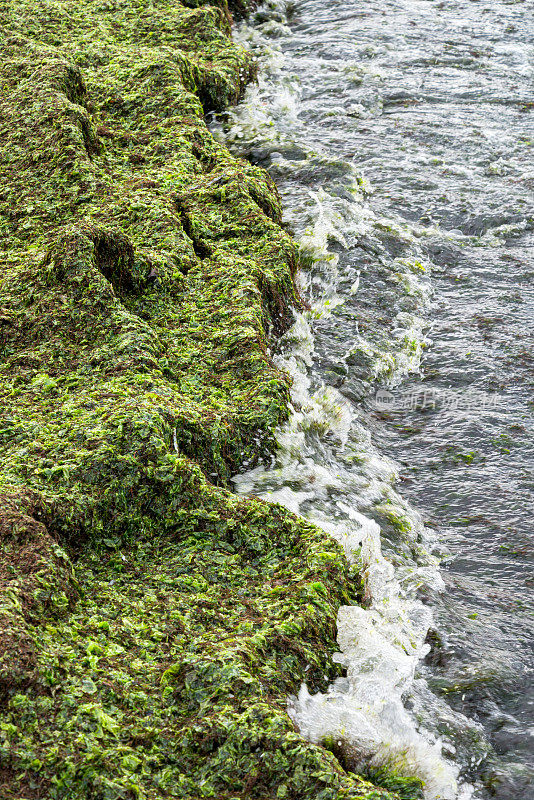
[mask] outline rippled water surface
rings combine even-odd
[[[236,489],[274,499],[311,519],[336,538],[365,573],[369,596],[366,610],[343,608],[338,619],[340,656],[348,674],[323,697],[304,690],[289,708],[301,731],[315,741],[332,731],[361,763],[395,762],[427,780],[427,797],[532,798],[533,709],[532,670],[532,621],[534,485],[534,122],[534,6],[531,2],[396,0],[310,0],[261,8],[239,35],[262,62],[261,79],[237,110],[213,124],[237,152],[268,169],[281,189],[288,226],[300,240],[308,260],[300,280],[310,310],[298,316],[275,358],[294,375],[292,421],[279,435],[279,452],[271,465],[237,477]]]

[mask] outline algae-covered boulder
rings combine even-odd
[[[302,681],[321,689],[334,676],[335,622],[338,605],[355,600],[355,587],[339,547],[317,530],[277,506],[231,495],[228,478],[244,464],[252,465],[273,447],[273,429],[287,418],[289,383],[271,362],[265,340],[285,328],[298,301],[293,279],[297,264],[296,247],[280,226],[281,210],[275,186],[263,171],[235,158],[209,135],[203,114],[237,101],[256,70],[249,54],[230,40],[231,15],[225,0],[216,3],[143,0],[1,0],[0,5],[0,447],[0,798],[288,798],[395,797],[344,771],[332,753],[303,741],[286,715],[286,698]]]

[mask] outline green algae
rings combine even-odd
[[[249,54],[229,39],[232,17],[226,1],[177,3],[164,0],[1,0],[0,5],[0,252],[4,261],[0,281],[0,709],[0,789],[3,798],[161,798],[165,797],[396,798],[397,788],[380,789],[342,767],[334,755],[301,739],[286,713],[286,698],[305,679],[310,687],[323,690],[340,668],[332,662],[337,607],[358,600],[360,588],[337,545],[321,532],[277,506],[230,494],[229,477],[244,465],[253,465],[273,449],[273,430],[288,417],[289,380],[269,360],[268,336],[284,331],[299,300],[293,280],[298,264],[297,248],[281,227],[281,209],[275,186],[263,171],[235,158],[209,135],[203,114],[238,101],[257,69]],[[233,8],[246,13],[246,1]]]
[[[323,747],[333,753],[348,772],[356,771],[376,786],[392,792],[402,800],[424,800],[423,782],[417,777],[403,775],[399,772],[395,763],[378,765],[373,763],[366,759],[356,750],[351,742],[331,736],[326,736],[322,743]]]

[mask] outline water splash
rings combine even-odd
[[[427,800],[457,798],[457,768],[443,758],[440,740],[426,731],[419,730],[412,716],[404,708],[403,697],[413,684],[416,666],[429,649],[424,639],[432,622],[432,612],[415,597],[420,586],[437,591],[443,588],[436,558],[429,553],[430,536],[418,516],[393,489],[398,468],[373,447],[369,434],[349,402],[334,389],[321,383],[313,386],[313,338],[307,317],[301,314],[283,340],[288,349],[276,362],[293,376],[293,411],[289,421],[278,434],[278,449],[272,467],[259,467],[235,478],[236,491],[276,502],[315,523],[342,545],[349,560],[358,565],[365,582],[369,608],[343,606],[337,620],[340,652],[333,658],[347,668],[347,677],[336,680],[326,693],[310,694],[306,686],[289,703],[289,713],[305,737],[318,744],[329,735],[341,740],[348,753],[357,753],[359,760],[396,767],[401,773],[423,778]],[[380,525],[364,511],[379,512],[384,504],[388,515],[402,521],[404,547],[417,552],[418,561],[408,558],[398,571],[382,554]]]
[[[341,160],[316,142],[310,146],[298,79],[272,40],[272,27],[242,28],[242,38],[262,56],[264,69],[259,84],[247,96],[243,105],[213,125],[216,132],[235,144],[237,151],[268,167],[281,186],[289,224],[300,241],[307,265],[299,277],[301,290],[311,303],[309,311],[300,315],[281,342],[275,361],[293,377],[291,420],[278,434],[278,450],[269,469],[259,467],[235,478],[236,490],[280,503],[319,526],[342,545],[348,558],[359,566],[366,582],[368,607],[341,607],[338,620],[339,662],[347,669],[347,676],[334,682],[326,693],[311,694],[306,686],[289,703],[289,711],[302,733],[316,743],[333,735],[352,761],[389,766],[424,779],[426,800],[472,797],[474,787],[458,781],[460,763],[481,763],[489,749],[481,727],[433,694],[417,671],[429,648],[425,642],[433,614],[420,598],[443,590],[432,533],[397,491],[398,467],[374,447],[367,417],[352,401],[380,382],[390,387],[398,385],[408,373],[417,373],[426,340],[425,316],[432,299],[428,276],[432,266],[419,242],[432,239],[470,246],[497,246],[503,238],[525,231],[524,221],[491,225],[481,237],[453,228],[445,231],[432,222],[410,226],[389,218],[370,201],[372,187],[351,161]],[[317,329],[350,318],[352,297],[373,305],[373,279],[387,286],[387,312],[350,325],[352,339],[339,355],[336,366],[358,376],[360,388],[352,394],[324,381],[323,354],[317,344]],[[371,96],[357,116],[381,113]],[[358,68],[355,80],[382,79],[376,72]],[[340,266],[340,253],[354,250],[360,258],[346,260]],[[459,753],[455,745],[469,740],[470,753]],[[451,161],[444,172],[465,169]]]

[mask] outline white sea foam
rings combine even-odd
[[[427,731],[419,730],[411,714],[403,706],[403,696],[412,685],[417,664],[429,649],[424,640],[432,620],[431,611],[414,596],[420,584],[439,590],[442,586],[436,560],[419,543],[422,565],[413,562],[397,572],[382,553],[380,526],[360,509],[375,507],[384,500],[408,521],[407,535],[415,547],[424,529],[418,516],[395,491],[396,466],[377,452],[351,406],[334,388],[319,384],[314,390],[308,370],[313,357],[313,342],[309,325],[302,314],[286,336],[293,349],[277,362],[293,375],[293,411],[290,421],[279,431],[276,461],[269,469],[259,467],[235,478],[236,490],[278,503],[318,525],[342,545],[349,560],[359,563],[371,602],[370,608],[343,606],[338,614],[338,641],[340,652],[334,658],[346,667],[348,677],[336,680],[326,693],[311,694],[304,684],[298,696],[289,701],[289,712],[304,736],[317,744],[329,735],[338,739],[361,760],[394,767],[404,774],[422,777],[428,800],[457,798],[456,768],[443,757],[441,742]],[[357,455],[357,469],[338,455],[350,447],[352,456]]]
[[[346,668],[346,677],[336,680],[325,693],[311,694],[305,684],[287,707],[302,734],[315,743],[334,736],[354,759],[396,768],[401,774],[420,776],[424,781],[426,800],[451,800],[470,796],[470,786],[457,787],[458,768],[443,756],[441,740],[423,727],[405,707],[402,699],[422,682],[414,680],[417,665],[428,650],[425,639],[433,618],[430,610],[416,596],[420,586],[439,592],[443,587],[436,558],[431,554],[432,538],[418,515],[395,490],[397,466],[375,449],[361,413],[336,389],[325,384],[314,367],[314,343],[311,322],[330,315],[346,299],[339,292],[338,256],[331,247],[344,248],[349,241],[382,231],[413,247],[413,258],[376,258],[401,296],[416,297],[422,311],[429,302],[429,289],[425,274],[428,265],[421,262],[413,233],[388,220],[377,219],[367,200],[369,187],[354,169],[348,198],[331,192],[326,185],[312,191],[303,187],[299,203],[293,203],[288,215],[313,266],[300,275],[301,289],[310,298],[311,310],[297,315],[293,326],[284,336],[275,363],[293,377],[291,419],[277,434],[278,449],[269,468],[258,467],[234,478],[236,491],[276,502],[313,522],[341,544],[349,560],[358,564],[365,581],[368,607],[342,606],[338,616],[338,653],[334,658]],[[299,84],[288,72],[287,63],[271,41],[264,41],[260,31],[243,26],[240,39],[260,52],[265,66],[258,86],[248,91],[244,103],[228,116],[224,134],[227,141],[256,141],[270,144],[271,160],[284,175],[301,168],[283,155],[285,146],[292,144],[288,129],[289,118],[301,152],[307,153],[299,117]],[[389,340],[372,340],[359,332],[345,356],[367,356],[369,381],[380,379],[392,386],[418,367],[425,341],[423,319],[416,313],[396,312]],[[383,556],[383,525],[391,525],[395,539],[394,563]],[[348,294],[365,291],[358,272]],[[316,160],[322,155],[310,150],[307,157]],[[291,192],[300,191],[293,181]]]

